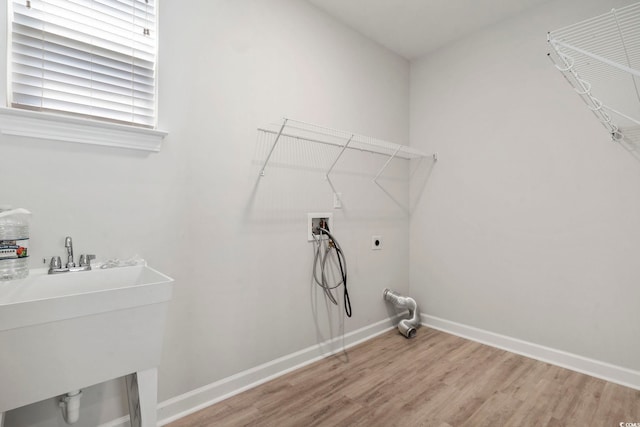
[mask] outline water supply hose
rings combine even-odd
[[[329,231],[326,225],[317,228],[320,237],[313,236],[317,244],[314,260],[313,275],[315,281],[324,291],[328,298],[334,305],[339,305],[331,290],[338,288],[341,284],[343,287],[343,297],[345,314],[350,318],[352,315],[352,311],[350,298],[347,286],[347,268],[346,259],[342,250],[338,242],[335,238]],[[335,252],[340,272],[340,282],[333,284],[329,284],[327,278],[325,271],[326,263],[328,259],[329,255],[332,250]],[[322,252],[322,236],[323,234],[329,237],[324,254]],[[320,278],[317,277],[318,265],[320,272]]]
[[[420,324],[420,313],[416,301],[412,298],[408,297],[404,297],[388,288],[384,290],[383,295],[384,299],[394,304],[397,308],[406,309],[409,311],[410,318],[401,320],[398,325],[399,332],[407,338],[414,338],[417,332],[416,331]]]

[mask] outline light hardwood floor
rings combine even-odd
[[[640,391],[628,388],[434,330],[421,327],[416,338],[408,340],[392,330],[349,350],[345,353],[333,356],[283,376],[172,423],[170,427],[237,426],[401,426],[466,427],[535,426],[618,427],[622,423],[640,423]]]

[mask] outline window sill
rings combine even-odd
[[[0,108],[0,134],[60,141],[80,143],[153,152],[159,152],[164,138],[168,133],[164,131],[136,127],[52,114],[9,108]]]

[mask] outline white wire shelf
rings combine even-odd
[[[327,179],[346,150],[358,150],[363,152],[379,154],[388,157],[383,166],[378,170],[373,179],[375,183],[394,158],[406,159],[416,159],[430,157],[437,161],[437,154],[426,154],[409,146],[397,144],[366,136],[313,124],[288,118],[284,118],[281,122],[257,129],[261,132],[273,135],[273,143],[260,170],[260,176],[265,176],[265,171],[273,153],[281,139],[285,137],[289,140],[297,140],[334,146],[342,148],[324,174]]]
[[[613,140],[618,142],[630,151],[636,152],[640,146],[640,57],[640,3],[635,3],[554,31],[548,33],[548,40],[553,49],[549,57],[589,108],[610,134]]]

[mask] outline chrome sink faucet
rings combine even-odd
[[[91,260],[95,259],[95,255],[89,254],[84,254],[79,257],[79,266],[76,266],[74,259],[72,238],[68,235],[65,239],[65,247],[67,251],[67,262],[65,267],[62,267],[62,262],[60,256],[55,256],[51,258],[48,274],[54,274],[59,273],[91,270]]]
[[[75,264],[73,256],[73,249],[72,238],[68,235],[65,239],[65,246],[67,250],[67,254],[68,258],[67,262],[66,267],[69,268],[75,267]]]

